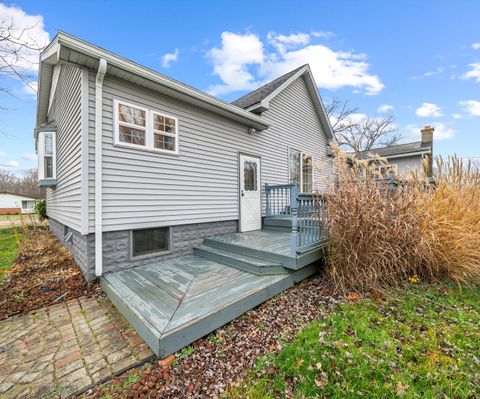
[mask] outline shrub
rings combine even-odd
[[[480,281],[480,252],[478,246],[480,239],[480,175],[470,166],[462,165],[460,160],[453,157],[444,162],[441,158],[437,158],[437,187],[432,187],[418,175],[409,177],[408,182],[400,182],[396,190],[383,180],[379,180],[376,170],[365,162],[351,159],[337,149],[334,163],[337,180],[336,188],[327,196],[330,242],[326,271],[341,291],[360,290],[397,285],[414,276],[430,281],[448,278],[460,283]],[[385,160],[377,158],[377,162],[386,164]]]
[[[47,213],[46,200],[41,200],[36,203],[35,208],[36,213],[41,221],[45,220],[48,218]]]

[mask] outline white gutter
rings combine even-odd
[[[99,65],[95,85],[95,276],[101,276],[103,271],[103,264],[102,209],[102,123],[103,81],[107,67],[107,61],[102,58],[99,61]]]

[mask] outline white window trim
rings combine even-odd
[[[299,193],[302,194],[311,194],[314,192],[315,182],[315,174],[314,159],[313,154],[309,153],[311,152],[302,151],[292,147],[288,147],[288,157],[287,161],[288,167],[288,180],[290,183],[290,156],[291,152],[296,152],[300,153],[300,186],[303,190],[303,157],[304,155],[309,156],[312,158],[312,191],[311,193],[307,193],[300,190]]]
[[[149,125],[150,123],[152,133],[151,134],[151,142],[152,140],[151,147],[152,151],[161,153],[174,154],[178,154],[178,118],[175,117],[156,110],[151,109],[150,112],[150,120]],[[156,115],[161,116],[167,118],[175,120],[175,132],[173,133],[159,131],[154,129],[154,116]],[[154,146],[154,133],[176,138],[175,139],[175,146],[174,151],[156,148]]]
[[[139,105],[129,103],[115,99],[114,102],[114,128],[115,126],[114,143],[115,145],[129,147],[131,148],[148,149],[148,109]],[[141,126],[125,122],[119,122],[119,105],[124,105],[128,107],[133,107],[145,112],[145,127],[142,128]],[[138,130],[145,130],[145,145],[136,144],[132,143],[128,143],[120,141],[119,136],[120,125],[124,125]]]
[[[56,131],[41,131],[38,135],[38,175],[39,180],[47,180],[56,179]],[[45,134],[53,134],[53,139],[52,168],[53,170],[52,177],[45,177],[45,171],[44,167],[45,165],[44,161],[45,153]]]
[[[114,109],[114,146],[131,148],[146,151],[171,155],[179,155],[179,131],[178,118],[174,117],[156,109],[149,109],[143,106],[137,104],[133,104],[119,99],[114,99],[113,103]],[[119,130],[121,124],[135,129],[142,130],[142,127],[137,125],[119,121],[119,109],[119,104],[139,109],[145,112],[146,125],[145,128],[145,145],[121,142],[119,138]],[[158,115],[175,120],[175,133],[163,132],[154,129],[154,115]],[[175,138],[175,146],[174,151],[156,148],[154,146],[154,134],[156,133]]]

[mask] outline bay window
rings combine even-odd
[[[115,110],[114,114],[115,122],[115,145],[134,147],[141,149],[178,154],[178,122],[176,118],[139,106],[115,100],[114,103]]]
[[[296,184],[299,192],[304,193],[311,193],[313,190],[313,160],[311,155],[294,149],[289,149],[289,182]]]
[[[38,134],[37,153],[38,153],[38,174],[40,183],[42,186],[42,181],[46,186],[49,181],[51,183],[56,177],[56,131],[40,131]]]

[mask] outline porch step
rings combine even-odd
[[[244,271],[258,275],[270,275],[287,274],[291,271],[283,267],[281,263],[242,254],[206,245],[202,245],[202,246],[194,248],[194,254],[198,256],[218,262]]]

